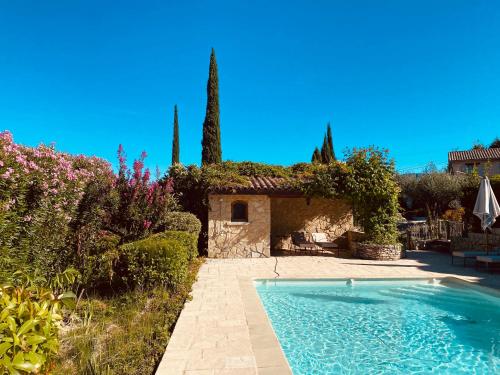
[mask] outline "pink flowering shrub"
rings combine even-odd
[[[98,246],[104,236],[111,234],[119,239],[116,243],[140,238],[154,231],[160,224],[166,214],[175,204],[171,194],[171,186],[150,180],[150,171],[144,168],[145,152],[134,164],[133,171],[129,171],[126,165],[123,150],[120,145],[119,158],[120,167],[118,175],[114,174],[110,164],[106,161],[96,157],[76,156],[56,151],[53,147],[43,145],[33,148],[15,144],[10,132],[0,132],[0,273],[24,266],[38,268],[47,273],[60,272],[70,265],[83,269],[88,265],[86,261],[89,256],[101,256],[102,246]]]
[[[119,170],[115,188],[119,202],[116,213],[112,218],[111,227],[114,232],[120,234],[125,241],[139,239],[157,231],[161,227],[165,220],[166,214],[176,208],[176,205],[172,195],[173,190],[172,186],[169,182],[161,183],[157,181],[151,181],[151,174],[148,168],[144,169],[144,161],[147,155],[144,151],[138,160],[134,161],[132,171],[127,167],[125,154],[122,146],[120,145],[118,150]]]

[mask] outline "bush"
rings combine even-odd
[[[165,230],[170,231],[185,231],[198,236],[201,230],[201,223],[199,219],[194,215],[188,212],[171,212],[166,215],[165,220]]]
[[[384,245],[398,244],[398,237],[397,222],[399,218],[399,203],[398,198],[400,190],[396,180],[396,175],[393,160],[388,159],[388,151],[373,148],[353,150],[346,154],[346,163],[351,172],[347,177],[347,193],[353,205],[353,211],[358,223],[363,227],[366,237],[366,242]]]
[[[122,245],[119,250],[120,251],[118,263],[117,272],[125,284],[129,287],[150,287],[156,285],[164,285],[172,289],[176,289],[186,278],[189,260],[189,248],[176,240],[170,239],[166,239],[156,236],[152,236],[145,239]]]
[[[87,253],[83,257],[81,268],[82,268],[82,283],[86,288],[95,289],[101,286],[109,286],[112,284],[114,273],[114,266],[119,256],[118,246],[121,239],[118,235],[105,231],[101,231],[97,233],[96,238],[92,241],[93,247],[89,248]]]
[[[10,132],[0,132],[0,280],[5,280],[15,269],[26,269],[29,273],[37,269],[49,278],[73,265],[84,273],[87,265],[96,266],[103,262],[107,263],[110,255],[99,251],[100,233],[104,230],[119,234],[123,241],[134,241],[161,230],[165,215],[176,207],[171,184],[152,181],[150,171],[144,168],[145,152],[140,159],[134,161],[132,171],[127,167],[123,147],[119,148],[119,173],[114,175],[110,163],[102,159],[58,152],[51,146],[26,147],[15,143]],[[91,275],[84,275],[84,281]]]
[[[37,277],[29,277],[19,271],[14,274],[15,283],[0,286],[0,373],[18,374],[25,373],[48,373],[53,366],[54,359],[59,349],[59,342],[58,335],[62,317],[60,311],[64,305],[74,307],[76,296],[71,292],[63,292],[58,290],[74,283],[79,275],[76,270],[68,269],[63,273],[56,276],[47,284],[52,285],[50,289],[38,285],[39,281],[45,283],[44,279]]]
[[[153,374],[164,353],[178,317],[189,294],[202,260],[197,259],[189,265],[189,273],[184,283],[175,291],[169,291],[162,287],[158,287],[151,290],[135,290],[108,297],[94,296],[81,300],[75,314],[81,317],[70,320],[69,327],[62,332],[61,347],[58,357],[57,365],[53,371],[53,375],[82,374]]]
[[[177,231],[167,231],[156,234],[150,237],[153,238],[158,238],[177,241],[183,245],[187,249],[189,260],[195,259],[198,255],[198,246],[197,248],[198,241],[198,237],[199,229],[196,234],[190,233],[183,231]]]

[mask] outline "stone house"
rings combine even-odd
[[[216,258],[234,258],[267,257],[271,256],[271,249],[281,248],[290,249],[291,245],[290,234],[295,231],[303,231],[309,234],[316,232],[322,232],[327,234],[331,240],[337,240],[354,227],[352,209],[350,205],[345,201],[338,199],[307,198],[280,178],[252,177],[249,186],[225,188],[211,191],[209,195],[208,230],[208,256]]]
[[[453,151],[448,153],[448,169],[450,173],[471,173],[475,167],[480,175],[483,177],[486,171],[490,175],[500,174],[500,148],[487,148],[485,149],[476,149],[464,151]]]

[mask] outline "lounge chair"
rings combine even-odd
[[[337,244],[331,241],[329,241],[327,235],[324,233],[312,233],[312,238],[315,244],[325,250],[331,250],[336,249],[337,251],[337,256],[341,255],[340,254],[340,249]]]
[[[463,265],[465,268],[467,259],[478,259],[476,258],[481,256],[496,255],[500,255],[500,251],[499,253],[498,250],[488,252],[484,251],[475,251],[473,250],[469,251],[465,250],[467,251],[453,251],[451,255],[451,260],[452,266],[454,263],[454,259],[455,257],[459,258],[463,258]]]
[[[484,263],[486,266],[487,271],[491,271],[490,266],[495,264],[498,265],[500,264],[500,255],[485,255],[483,256],[477,256],[476,259],[476,264],[478,265],[482,263]]]
[[[292,242],[295,247],[299,250],[307,250],[312,251],[316,250],[317,252],[317,247],[315,243],[308,240],[307,240],[304,232],[293,232],[291,238],[292,236]]]

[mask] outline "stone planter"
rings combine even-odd
[[[355,243],[356,252],[356,256],[362,259],[371,260],[398,260],[402,258],[404,254],[401,244],[393,245],[383,245],[360,243]]]

